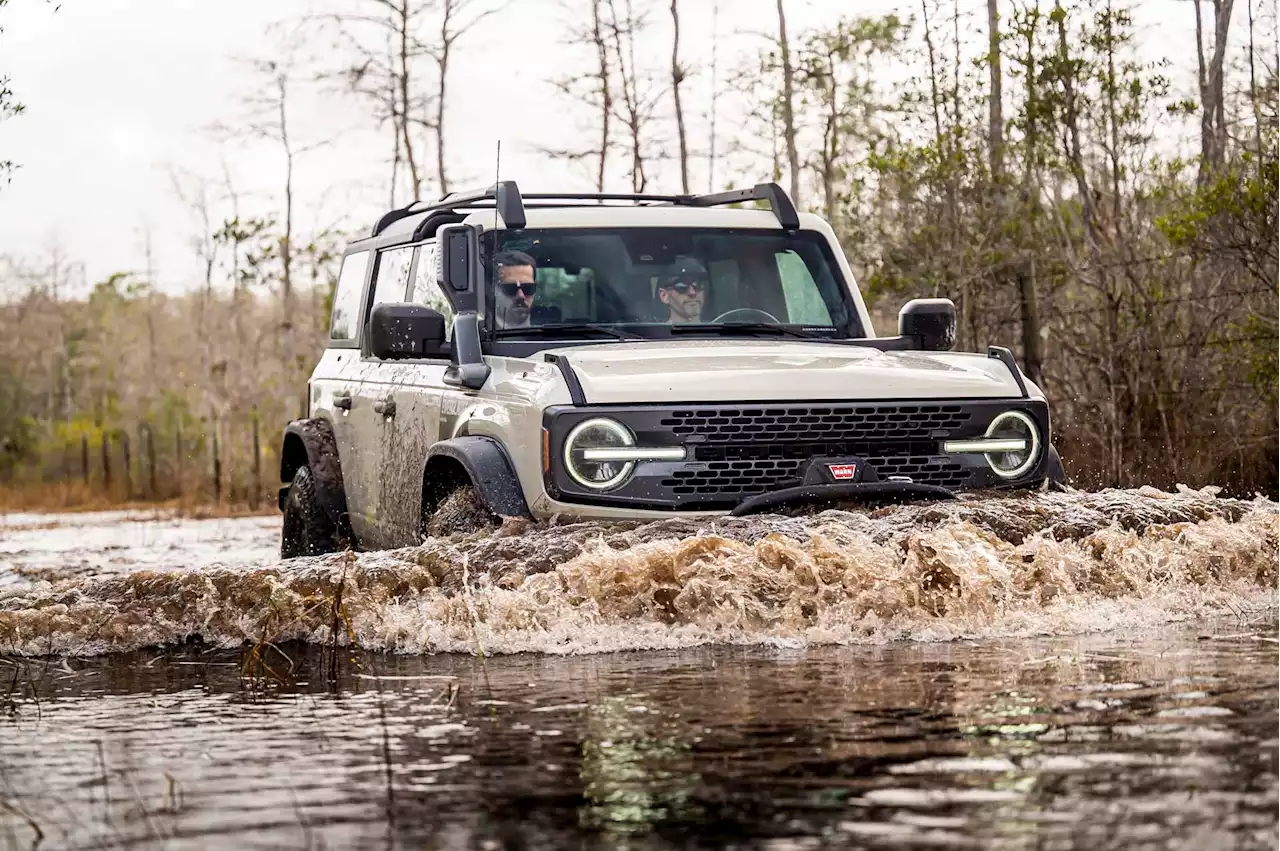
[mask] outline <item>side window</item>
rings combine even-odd
[[[436,242],[427,242],[420,247],[418,263],[410,299],[413,303],[433,309],[444,315],[446,322],[446,339],[451,339],[451,335],[454,313],[452,306],[444,296],[438,284],[437,278],[438,246]]]
[[[379,255],[372,305],[390,302],[401,302],[405,300],[414,249],[411,245],[382,251]]]
[[[776,253],[776,261],[788,315],[786,321],[796,324],[830,326],[832,322],[830,313],[804,259],[794,252],[789,250]]]
[[[370,256],[368,250],[347,255],[342,265],[333,300],[330,336],[330,340],[343,341],[355,339],[361,294]]]

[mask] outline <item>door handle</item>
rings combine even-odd
[[[352,407],[352,398],[350,392],[341,391],[334,394],[332,403],[334,408],[345,410],[350,410]]]
[[[382,399],[375,401],[372,406],[375,413],[387,417],[394,417],[396,412],[396,406],[392,397],[389,395]]]

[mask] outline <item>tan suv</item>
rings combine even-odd
[[[376,549],[417,544],[428,533],[456,532],[459,504],[470,502],[482,519],[505,516],[652,519],[681,514],[740,514],[800,505],[952,497],[957,489],[1040,486],[1063,479],[1043,393],[1022,375],[1009,350],[992,346],[986,354],[954,353],[955,307],[945,299],[912,300],[900,312],[898,336],[877,337],[842,250],[825,220],[799,213],[776,183],[711,195],[525,194],[506,183],[391,211],[346,251],[334,297],[329,343],[309,382],[310,416],[286,427],[282,450],[283,556],[288,557],[351,547]]]

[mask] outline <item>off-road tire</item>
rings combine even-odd
[[[1047,490],[1062,491],[1067,490],[1065,470],[1058,452],[1051,444],[1048,449],[1049,455],[1045,485]]]
[[[304,465],[297,470],[292,481],[285,501],[281,543],[281,557],[285,559],[334,552],[340,549],[338,530],[318,501],[314,477],[309,467]]]
[[[484,531],[495,528],[501,524],[501,519],[488,510],[483,504],[473,485],[467,484],[457,488],[447,495],[430,515],[424,518],[423,529],[423,537],[446,537],[454,534]]]

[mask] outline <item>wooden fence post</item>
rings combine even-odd
[[[175,444],[176,456],[176,460],[175,464],[177,496],[181,498],[185,496],[184,473],[184,453],[182,424],[179,419],[176,428]]]
[[[83,484],[87,487],[90,479],[88,438],[86,433],[81,435],[81,468]]]
[[[131,501],[133,495],[132,486],[132,457],[129,433],[128,429],[126,428],[121,430],[121,440],[123,452],[123,475],[125,490],[125,502]]]
[[[252,416],[253,471],[253,477],[250,501],[252,509],[257,510],[262,486],[261,473],[261,450],[259,424],[259,418],[256,409]]]
[[[215,416],[212,442],[213,450],[213,479],[215,500],[215,504],[221,504],[222,494],[222,464],[220,442],[220,419]]]
[[[110,436],[105,427],[102,432],[102,437],[100,446],[103,477],[103,484],[104,490],[109,495],[112,485],[112,473],[110,459]]]
[[[148,480],[147,495],[148,500],[155,500],[157,496],[156,487],[155,452],[153,428],[147,421],[140,426],[140,435],[145,432],[145,453]]]

